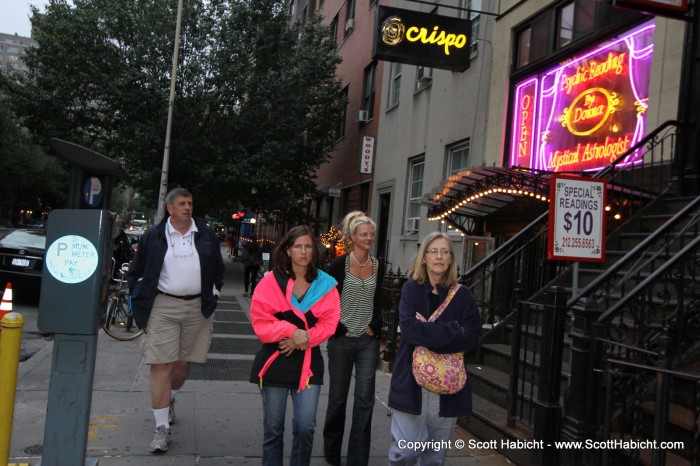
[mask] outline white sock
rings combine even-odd
[[[165,408],[157,409],[152,409],[155,420],[156,428],[160,426],[164,426],[169,429],[170,427],[168,420],[168,414],[169,408]]]

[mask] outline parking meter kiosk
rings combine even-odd
[[[108,209],[111,198],[111,189],[115,180],[126,174],[116,162],[86,148],[64,141],[53,139],[51,145],[58,155],[70,162],[72,171],[68,209],[52,211],[48,217],[46,249],[37,325],[42,333],[54,333],[54,347],[44,437],[42,464],[48,465],[97,465],[97,459],[86,461],[85,457],[96,355],[97,337],[102,307],[107,291],[111,261],[112,240],[110,218]]]

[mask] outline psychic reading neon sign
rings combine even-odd
[[[510,145],[510,165],[554,172],[587,171],[600,169],[625,152],[644,136],[653,45],[654,23],[649,22],[564,62],[558,66],[521,81],[515,86],[511,101],[513,106]],[[641,154],[633,154],[624,162],[628,164],[639,163]]]

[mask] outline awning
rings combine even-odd
[[[491,220],[535,218],[548,207],[549,185],[549,174],[539,174],[518,169],[499,167],[475,167],[456,173],[443,182],[430,193],[425,195],[422,203],[429,206],[428,213],[428,221],[444,221],[466,234],[473,233],[475,220]]]

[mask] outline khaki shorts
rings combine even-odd
[[[206,319],[201,312],[201,298],[186,300],[166,296],[159,293],[156,297],[147,325],[146,331],[141,338],[140,347],[145,364],[160,364],[171,363],[179,360],[205,364],[212,339],[214,315]]]

